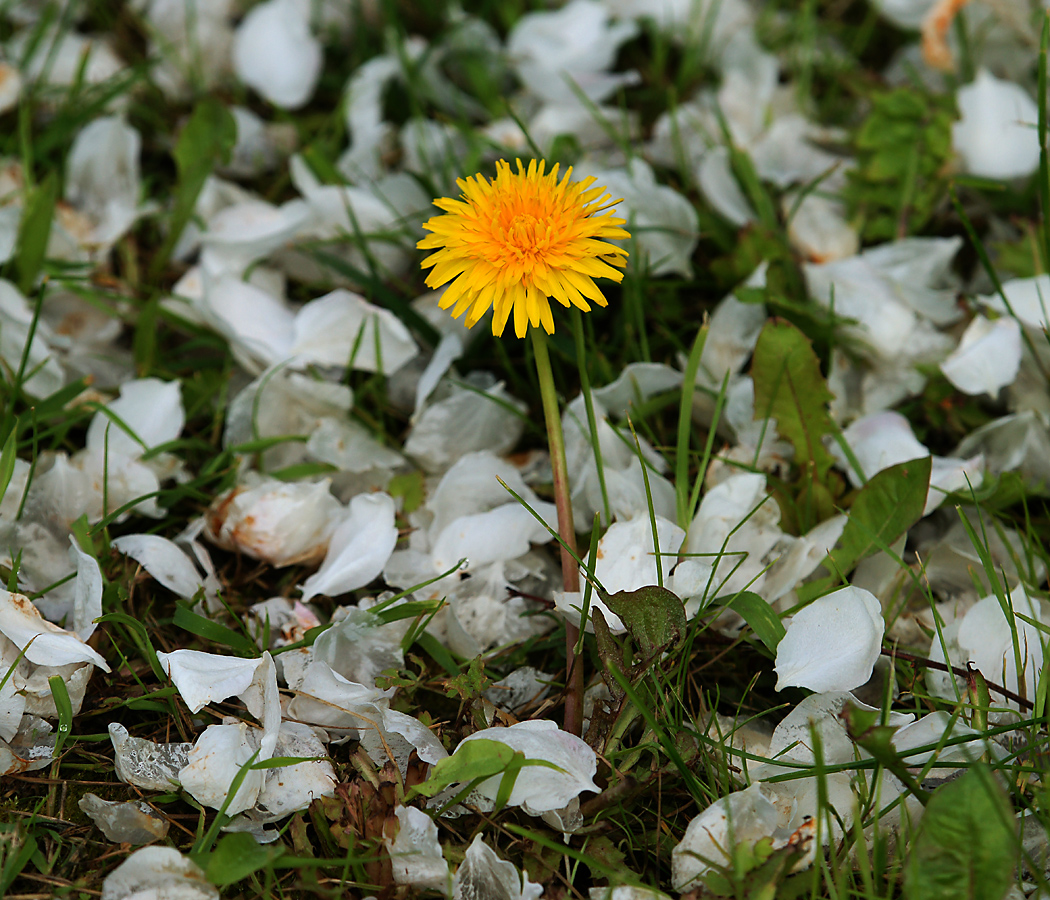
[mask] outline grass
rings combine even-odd
[[[616,430],[614,451],[641,459],[642,509],[655,531],[657,478],[670,479],[676,522],[687,528],[722,467],[772,473],[768,483],[784,529],[799,535],[841,511],[850,517],[837,551],[787,602],[770,606],[761,592],[777,561],[771,557],[738,589],[711,588],[700,614],[686,621],[676,598],[654,593],[619,608],[629,631],[617,636],[599,622],[578,646],[589,677],[602,678],[612,705],[590,715],[601,793],[581,796],[582,825],[571,839],[515,807],[438,820],[443,853],[455,867],[477,832],[552,897],[587,897],[590,888],[626,884],[672,892],[672,853],[697,815],[745,787],[759,765],[783,794],[815,784],[818,814],[776,836],[738,834],[692,897],[926,898],[956,896],[964,872],[973,876],[968,897],[1002,898],[1011,883],[1048,888],[1042,853],[1050,814],[1046,664],[1013,715],[1002,713],[1002,688],[1014,673],[961,671],[951,700],[928,689],[955,634],[944,618],[948,600],[992,593],[1010,610],[1009,569],[1019,570],[1033,597],[1045,601],[1050,527],[1046,485],[1010,472],[956,493],[924,521],[906,472],[890,470],[853,489],[826,447],[844,439],[827,406],[833,355],[857,353],[841,336],[842,318],[810,299],[787,221],[801,203],[781,209],[781,190],[759,178],[745,148],[736,147],[731,170],[759,219],[738,230],[711,207],[686,160],[654,170],[695,207],[700,225],[691,278],[653,276],[637,253],[622,287],[606,285],[609,308],[561,319],[548,347],[561,399],[585,395],[583,430],[596,445],[600,418],[593,392],[639,361],[666,363],[685,371],[685,387],[637,399]],[[175,458],[184,474],[152,492],[162,516],[147,519],[109,483],[121,473],[105,471],[102,506],[61,525],[57,553],[66,554],[69,533],[102,566],[103,614],[91,642],[113,669],[95,673],[78,715],[60,673],[50,678],[56,755],[49,768],[8,774],[0,787],[0,895],[12,898],[99,896],[104,880],[135,848],[108,843],[77,805],[88,791],[108,800],[144,799],[171,826],[164,843],[192,856],[222,896],[252,898],[423,895],[394,885],[383,837],[392,834],[395,809],[428,772],[415,758],[404,775],[374,763],[355,741],[327,746],[339,783],[335,793],[280,821],[272,844],[220,830],[226,818],[183,792],[141,793],[117,779],[108,725],[117,721],[138,739],[188,741],[244,709],[233,700],[190,714],[156,656],[183,647],[245,658],[260,656],[246,610],[266,597],[295,597],[311,566],[276,567],[210,546],[222,597],[214,614],[176,598],[110,545],[122,534],[148,532],[174,539],[250,466],[267,472],[267,453],[306,442],[306,435],[260,434],[254,409],[252,441],[233,448],[222,441],[230,401],[250,380],[224,337],[163,303],[190,263],[173,255],[208,177],[221,169],[236,136],[226,107],[238,102],[292,133],[305,162],[323,184],[336,184],[347,137],[342,90],[348,79],[379,52],[403,53],[408,75],[382,91],[382,116],[398,127],[415,117],[453,127],[465,149],[412,179],[429,198],[448,194],[452,179],[488,165],[481,120],[505,116],[516,81],[506,61],[455,42],[457,14],[445,0],[384,0],[363,8],[351,37],[326,37],[324,73],[309,104],[293,113],[274,109],[231,77],[173,100],[160,89],[147,51],[149,28],[132,3],[84,3],[79,25],[55,7],[27,43],[46,55],[49,27],[104,35],[129,68],[95,84],[82,63],[69,86],[28,83],[17,106],[0,116],[0,158],[20,164],[22,214],[13,252],[0,271],[30,302],[20,356],[4,355],[0,401],[0,530],[13,553],[0,573],[11,591],[32,560],[14,535],[32,485],[57,458],[83,449],[89,420],[116,393],[99,366],[84,378],[71,366],[60,387],[42,397],[30,382],[48,374],[31,338],[48,332],[53,298],[69,292],[121,331],[100,353],[125,362],[122,373],[179,381],[187,418],[181,436],[146,455]],[[857,158],[843,189],[851,221],[868,247],[904,236],[965,236],[957,276],[999,290],[1021,258],[1037,274],[1045,261],[1047,115],[1041,109],[1042,168],[1030,185],[954,177],[948,127],[955,115],[950,80],[939,90],[889,89],[879,71],[913,36],[883,22],[868,3],[770,0],[756,17],[759,40],[777,53],[801,111],[840,132],[836,148]],[[392,708],[422,719],[449,750],[480,727],[514,721],[483,698],[491,684],[527,664],[554,678],[551,700],[520,715],[557,718],[565,663],[564,628],[542,583],[534,612],[550,629],[465,659],[425,629],[441,599],[378,609],[387,622],[409,616],[402,666],[382,672],[380,685],[397,688]],[[772,757],[762,742],[811,692],[792,687],[777,693],[773,663],[785,616],[844,583],[879,584],[890,629],[873,679],[859,694],[875,711],[843,710],[844,757],[829,731],[817,730]],[[61,259],[51,251],[65,207],[62,172],[79,129],[115,108],[140,132],[143,194],[152,206],[105,254]],[[441,335],[410,302],[426,292],[413,245],[423,212],[371,234],[354,219],[340,235],[305,245],[288,294],[309,301],[349,278],[368,301],[393,312],[427,350]],[[775,416],[795,462],[764,461],[759,449],[728,464],[729,378],[704,369],[712,312],[761,263],[767,264],[766,287],[740,289],[739,299],[764,302],[772,320],[749,363],[758,412]],[[606,102],[613,112],[637,114],[643,131],[716,79],[710,22],[683,43],[643,20],[614,63],[641,76]],[[928,389],[897,404],[925,444],[941,454],[1007,410],[1002,400],[962,395],[931,366]],[[528,410],[517,454],[543,449],[540,395],[527,342],[479,336],[456,363],[458,372],[491,371]],[[355,394],[349,420],[388,448],[400,449],[413,420],[394,377],[349,369],[336,379]],[[952,598],[931,587],[931,539],[960,521],[973,584],[952,585]],[[399,547],[407,546],[430,481],[410,460],[383,487],[400,499]],[[891,742],[890,713],[944,713],[949,726],[903,751]],[[577,545],[590,570],[611,514],[612,482],[600,451],[595,522]],[[462,6],[503,36],[540,3],[475,0]],[[275,205],[298,198],[284,160],[276,169],[240,179],[242,186]],[[719,565],[717,583],[738,563],[734,539],[762,518],[757,506],[709,553],[681,556]],[[330,475],[343,490],[362,486],[330,465],[306,462],[270,472],[290,483]],[[1011,664],[1024,668],[1026,624],[1044,645],[1050,628],[1024,614],[1010,617]],[[381,579],[349,596],[313,600],[319,620],[385,588]],[[556,139],[547,158],[569,166],[583,158],[577,139]],[[390,247],[409,250],[411,264],[391,275],[380,262]],[[1046,86],[1046,29],[1041,57],[1030,45],[1032,83]],[[856,799],[851,819],[831,803],[845,783]],[[1036,247],[1025,254],[999,237],[1008,225]],[[633,153],[640,151],[605,109],[603,125]],[[12,9],[0,3],[0,38],[19,27]],[[616,602],[588,578],[584,603]],[[659,559],[658,581],[670,588],[675,557]],[[965,65],[972,69],[982,35],[967,34]],[[419,59],[406,50],[409,34],[430,42]],[[665,472],[644,456],[646,443],[669,463]],[[1045,354],[1042,338],[1025,332],[1031,354]],[[1043,839],[1019,840],[1014,817]],[[897,154],[888,134],[916,138]],[[447,93],[453,89],[473,101],[466,113]],[[454,381],[467,395],[487,396],[469,381]],[[347,359],[372,339],[363,328]],[[109,410],[112,436],[126,426]],[[57,585],[34,583],[34,600]],[[823,175],[803,190],[823,193]]]

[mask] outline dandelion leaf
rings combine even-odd
[[[976,765],[959,778],[936,790],[927,806],[905,868],[904,897],[915,900],[1001,900],[1011,883],[1017,856],[1018,840],[1014,833],[1014,814],[1005,792],[987,767]]]
[[[833,456],[825,449],[822,438],[833,430],[827,404],[832,398],[809,340],[798,328],[785,320],[773,319],[762,329],[753,354],[752,374],[754,385],[756,418],[772,417],[776,419],[778,432],[794,446],[795,461],[804,472],[812,469],[816,479],[822,481],[834,462]]]

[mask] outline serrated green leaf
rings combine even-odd
[[[848,520],[836,547],[826,558],[824,565],[833,573],[845,575],[861,560],[883,548],[888,547],[916,523],[923,515],[929,488],[932,461],[930,456],[894,465],[881,471],[871,478],[857,495],[850,510]]]
[[[601,597],[606,606],[621,619],[628,632],[635,641],[644,660],[652,659],[657,653],[677,645],[685,631],[687,621],[682,601],[671,591],[655,585],[650,585],[631,592],[623,591]]]
[[[752,373],[754,384],[756,417],[776,417],[778,432],[794,446],[796,463],[804,470],[813,465],[817,480],[822,480],[834,461],[821,439],[833,429],[827,406],[833,396],[828,389],[817,358],[807,337],[794,325],[784,320],[774,319],[767,323],[759,336],[753,356]]]
[[[1018,853],[1018,841],[1013,830],[1014,814],[1005,792],[987,767],[976,764],[961,777],[939,788],[928,803],[905,867],[904,894],[908,900],[1001,900],[1011,883]]]

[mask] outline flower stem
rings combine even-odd
[[[564,443],[559,406],[547,346],[547,336],[540,328],[532,327],[530,329],[545,418],[553,477],[553,485],[558,522],[558,532],[562,542],[561,557],[564,592],[571,593],[579,591],[579,572],[574,557],[576,545]],[[565,731],[578,735],[582,732],[583,693],[584,685],[582,659],[576,658],[575,649],[579,634],[578,627],[566,622],[566,641],[567,669],[564,723]]]

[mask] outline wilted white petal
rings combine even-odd
[[[522,875],[512,863],[501,859],[484,841],[480,832],[468,848],[452,883],[452,900],[478,900],[492,898],[503,900],[539,900],[543,892],[542,886],[530,881],[526,875]]]
[[[879,602],[870,592],[853,586],[848,586],[817,599],[794,616],[777,648],[775,670],[778,676],[777,691],[789,686],[798,686],[821,692],[836,690],[845,691],[861,686],[868,681],[880,651],[885,624]]]
[[[116,843],[146,844],[165,838],[171,823],[157,813],[144,801],[121,802],[104,800],[93,793],[87,793],[82,796],[78,803],[79,808],[90,818],[109,840]]]
[[[290,0],[267,0],[249,11],[235,32],[233,48],[234,67],[239,78],[273,104],[286,109],[297,109],[306,103],[312,96],[321,72],[323,57],[320,42],[311,34],[309,26],[309,4]]]
[[[134,852],[105,878],[102,888],[101,900],[186,900],[219,900],[219,890],[209,882],[201,867],[171,847],[145,847]]]
[[[954,149],[963,159],[966,171],[971,174],[991,178],[1008,179],[1029,176],[1039,165],[1039,145],[1037,128],[1038,107],[1023,88],[1012,82],[997,78],[982,68],[972,83],[959,88],[956,97],[961,119],[952,126],[952,140]]]
[[[46,721],[34,715],[24,715],[21,719],[16,734],[9,742],[0,740],[0,776],[34,771],[50,766],[53,760],[55,741],[51,725]],[[57,712],[52,711],[51,716],[57,719]]]
[[[463,740],[460,747],[473,740],[485,739],[502,743],[523,754],[528,759],[543,760],[559,767],[562,771],[544,766],[531,766],[522,770],[507,801],[510,806],[521,806],[531,814],[562,808],[583,791],[600,791],[592,779],[597,770],[597,759],[593,750],[581,739],[561,729],[551,720],[529,720],[504,728],[488,728],[474,733]],[[498,775],[485,780],[477,788],[477,792],[495,802],[502,776]]]
[[[368,303],[363,297],[344,289],[338,289],[304,305],[294,318],[294,337],[290,352],[302,362],[333,366],[349,366],[353,369],[391,374],[418,354],[418,348],[404,324],[391,312]]]
[[[1004,317],[992,321],[978,314],[966,329],[957,348],[940,365],[941,371],[955,387],[967,394],[975,395],[985,393],[995,395],[1003,387],[1012,383],[1016,377],[1021,362],[1022,350],[1021,330],[1016,319]]]
[[[322,661],[313,661],[307,667],[301,679],[288,685],[296,693],[285,711],[288,718],[321,726],[330,731],[339,731],[356,736],[358,730],[378,727],[381,723],[380,706],[386,706],[394,690],[383,691],[347,680]]]
[[[799,202],[794,194],[785,195],[783,202],[785,216],[794,208],[794,212],[788,223],[788,235],[791,245],[811,263],[823,263],[852,256],[857,253],[859,246],[859,237],[856,230],[848,220],[842,203],[813,193],[807,193]]]
[[[31,662],[43,666],[65,666],[77,663],[90,663],[106,672],[110,670],[103,657],[74,634],[59,627],[44,619],[30,600],[23,595],[0,590],[0,632],[20,650],[25,650],[24,657]]]
[[[450,875],[447,861],[443,857],[436,825],[431,817],[421,810],[413,807],[399,806],[395,810],[399,825],[397,836],[392,840],[385,836],[384,841],[391,860],[393,880],[397,884],[410,885],[423,889],[432,889],[448,895],[450,891]]]
[[[367,585],[381,573],[396,544],[398,533],[393,499],[386,493],[358,494],[350,503],[349,516],[332,532],[326,557],[320,568],[302,586],[304,603],[316,595],[337,596]]]
[[[301,757],[308,761],[266,770],[266,779],[256,803],[257,808],[262,814],[261,822],[275,821],[293,812],[307,808],[315,798],[334,796],[337,780],[333,765],[328,759],[324,745],[313,728],[297,722],[282,722],[273,755],[277,757]]]
[[[118,723],[110,723],[108,729],[114,752],[116,775],[123,781],[144,790],[168,791],[179,784],[178,773],[187,765],[189,752],[193,745],[187,742],[171,743],[157,743],[144,739],[130,736],[126,728]]]
[[[609,594],[633,590],[658,583],[657,562],[652,523],[648,516],[639,516],[629,521],[613,523],[599,542],[594,575]],[[659,545],[661,571],[667,576],[686,536],[686,532],[671,521],[657,516],[656,527]]]
[[[315,484],[301,482],[289,483],[269,480],[250,487],[235,488],[216,499],[206,516],[205,535],[221,547],[241,552],[279,567],[299,563],[307,563],[322,559],[327,550],[330,535],[342,517],[344,509],[330,492],[327,479]]]

